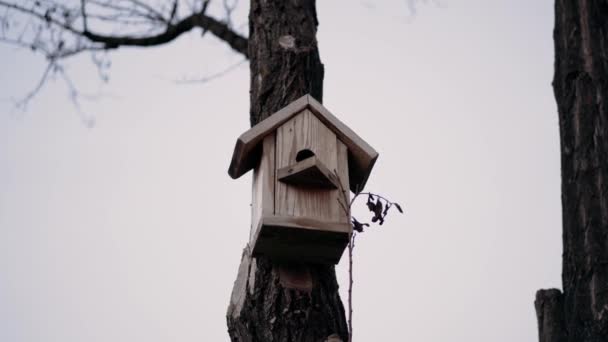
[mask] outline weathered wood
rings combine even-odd
[[[557,0],[555,8],[555,71],[553,86],[558,109],[561,147],[563,250],[563,268],[562,277],[563,295],[559,298],[562,308],[555,309],[563,314],[563,329],[560,337],[555,337],[558,341],[577,342],[608,342],[608,2],[604,0]],[[547,330],[540,326],[540,341],[554,341],[553,337],[546,336]],[[561,319],[561,314],[543,316],[543,320]],[[549,321],[547,325],[558,326],[559,322]]]
[[[308,97],[305,95],[281,109],[263,121],[254,126],[250,129],[242,134],[237,140],[229,168],[228,172],[231,177],[235,179],[239,177],[256,166],[261,154],[256,149],[265,136],[273,132],[277,128],[296,114],[300,112],[308,106]]]
[[[237,140],[228,172],[232,178],[238,178],[255,166],[260,155],[258,146],[264,137],[278,129],[303,111],[311,113],[333,132],[348,149],[349,171],[350,176],[349,188],[353,191],[362,190],[378,157],[378,153],[365,141],[311,96],[307,94],[280,110],[241,135]]]
[[[338,189],[339,187],[337,178],[317,157],[312,157],[277,170],[277,180],[284,183],[301,187],[305,187],[319,189]]]
[[[285,123],[276,130],[276,165],[278,169],[290,166],[295,163],[298,152],[305,149],[313,152],[318,160],[331,170],[337,170],[337,144],[335,134],[324,125],[310,111],[306,110]],[[340,219],[337,213],[339,191],[321,189],[307,188],[291,185],[278,181],[275,185],[275,214],[279,216],[290,216],[311,217],[321,220],[332,222],[336,222]]]
[[[335,264],[339,261],[348,242],[351,230],[351,224],[344,222],[329,222],[307,217],[279,216],[271,216],[263,218],[255,240],[256,242],[253,251],[253,256],[266,256],[277,260],[319,263],[330,263]]]
[[[250,243],[253,243],[253,239],[256,234],[257,229],[263,216],[267,216],[274,215],[275,156],[275,134],[271,133],[265,137],[262,146],[263,151],[265,152],[258,162],[258,166],[254,169],[252,191],[252,212],[250,236]]]
[[[327,340],[330,335],[332,341],[340,339],[346,341],[348,335],[343,306],[339,296],[335,270],[332,265],[309,265],[310,273],[313,280],[313,287],[310,293],[282,287],[277,266],[267,258],[261,257],[253,259],[246,248],[241,260],[241,268],[247,271],[239,274],[233,292],[240,293],[231,297],[240,299],[240,303],[231,304],[227,315],[228,331],[232,342],[314,342]],[[317,21],[314,0],[287,1],[281,0],[251,0],[249,30],[249,51],[251,74],[251,124],[254,125],[308,92],[317,99],[322,100],[323,66],[320,61],[317,47],[316,34]],[[287,37],[293,37],[293,42],[286,45]]]
[[[338,140],[337,143],[337,149],[338,153],[337,162],[337,174],[338,180],[341,184],[338,189],[340,198],[339,199],[340,202],[338,210],[338,217],[342,217],[338,220],[341,221],[351,222],[350,209],[349,174],[348,167],[347,146]]]
[[[348,180],[347,151],[346,145],[340,142],[334,133],[312,113],[305,109],[277,128],[264,139],[262,157],[254,172],[252,216],[252,227],[250,241],[254,256],[265,256],[281,261],[291,260],[301,262],[338,263],[347,243],[351,227],[349,219],[348,204],[344,204],[344,185]]]
[[[379,155],[377,151],[374,149],[364,140],[332,114],[330,111],[313,98],[309,97],[308,101],[310,110],[317,115],[318,118],[337,135],[338,139],[345,144],[349,152],[349,179],[350,189],[354,192],[363,190],[373,167]]]
[[[268,217],[264,217],[262,221],[264,225],[288,227],[317,231],[324,231],[350,234],[350,224],[343,222],[334,222],[322,221],[315,218],[307,217],[279,216],[272,216]]]

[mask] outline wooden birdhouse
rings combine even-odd
[[[329,264],[338,262],[348,242],[351,231],[349,204],[349,190],[355,191],[363,189],[378,155],[375,150],[309,95],[305,95],[254,126],[239,137],[236,144],[228,174],[236,179],[253,168],[252,224],[250,238],[253,256],[263,255],[276,259]]]

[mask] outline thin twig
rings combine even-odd
[[[349,241],[348,249],[349,253],[349,277],[348,300],[348,304],[349,312],[348,316],[349,336],[349,342],[352,342],[353,330],[352,318],[353,314],[352,296],[353,284],[354,280],[353,279],[353,252],[355,245],[355,240],[356,234],[353,230],[351,237]]]
[[[362,193],[358,193],[358,195],[368,195],[377,197],[383,200],[389,204],[392,205],[395,203],[382,196],[374,193],[364,192],[360,192]]]
[[[82,109],[80,101],[82,95],[62,66],[60,64],[55,68],[64,81],[68,89],[68,94],[71,101],[74,107],[75,107],[80,118],[85,125],[90,128],[90,127],[94,126],[95,122],[94,118],[88,117]]]
[[[348,246],[349,264],[348,270],[349,274],[348,301],[348,333],[349,335],[348,342],[352,342],[353,328],[352,322],[353,310],[352,300],[353,280],[353,255],[354,245],[356,233],[351,229],[350,233]],[[353,203],[359,194],[358,191],[355,195],[350,201],[349,198],[349,192],[345,190],[337,170],[334,169],[333,171],[342,194],[344,203],[341,202],[339,197],[337,200],[340,205],[344,211],[346,216],[349,221],[351,220],[350,213]],[[348,207],[344,204],[348,203]]]
[[[33,90],[32,90],[25,96],[22,99],[15,101],[15,107],[25,111],[31,99],[38,94],[45,84],[50,74],[56,67],[56,63],[52,61],[48,63],[48,64],[40,79],[36,85]]]
[[[178,0],[168,1],[170,6],[158,5],[150,5],[144,0],[76,0],[67,4],[57,0],[0,0],[0,43],[28,49],[45,57],[48,65],[33,88],[24,96],[9,99],[17,109],[24,109],[42,90],[51,77],[58,76],[65,82],[69,89],[69,97],[80,115],[83,116],[79,99],[84,99],[84,95],[76,91],[62,62],[73,56],[89,51],[94,52],[114,49],[125,46],[152,46],[161,45],[172,41],[181,35],[196,28],[200,28],[211,33],[248,59],[248,38],[234,30],[220,18],[215,18],[205,13],[210,0],[202,0],[200,11],[187,14],[182,18],[178,9]],[[245,62],[241,61],[223,70],[196,80],[186,80],[181,83],[206,82],[226,74]],[[106,71],[108,63],[95,63],[103,80],[107,79]],[[232,9],[229,2],[227,9]]]
[[[348,247],[349,266],[348,267],[349,278],[348,291],[348,342],[352,342],[353,338],[353,305],[352,301],[353,297],[354,272],[353,259],[356,238],[357,232],[363,232],[363,226],[370,226],[366,223],[361,223],[350,215],[352,207],[357,198],[362,195],[375,196],[378,202],[382,200],[386,203],[386,207],[380,218],[380,224],[382,224],[383,220],[391,206],[395,205],[401,213],[402,211],[400,206],[396,203],[389,200],[383,196],[368,192],[362,192],[358,185],[355,187],[354,196],[349,201],[349,191],[346,191],[340,179],[338,172],[334,169],[333,171],[335,176],[338,180],[339,189],[342,194],[342,201],[339,197],[337,200],[344,211],[349,221],[352,225],[349,238]],[[372,218],[372,222],[375,222],[379,214],[375,213],[376,217]],[[379,208],[382,208],[381,204]]]
[[[83,29],[85,32],[88,31],[87,17],[86,12],[85,6],[86,4],[86,0],[81,0],[81,13],[83,24]]]
[[[174,82],[178,84],[184,84],[203,83],[208,82],[215,79],[223,76],[238,68],[240,66],[248,60],[244,59],[231,65],[224,69],[212,74],[198,78],[190,79],[175,80]]]

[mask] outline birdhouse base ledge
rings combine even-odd
[[[291,261],[326,264],[337,264],[341,257],[348,243],[351,230],[350,224],[339,222],[326,222],[311,218],[287,216],[268,216],[261,218],[256,234],[253,239],[253,257],[265,256],[278,261]]]

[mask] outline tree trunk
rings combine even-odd
[[[536,295],[535,306],[538,318],[539,338],[540,342],[566,342],[567,340],[564,328],[563,305],[563,294],[558,289],[550,289],[548,290],[539,290]]]
[[[540,341],[595,342],[608,341],[608,85],[608,0],[557,0],[555,8],[555,73],[553,85],[559,113],[561,148],[563,230],[563,269],[562,278],[563,294],[552,291],[540,291],[537,295],[537,314],[539,321]],[[557,332],[560,336],[548,336]]]
[[[348,335],[343,305],[339,296],[334,266],[308,265],[279,265],[263,257],[251,258],[249,245],[243,251],[242,258],[227,314],[228,331],[232,341],[265,342],[305,341],[310,342],[347,340]],[[250,114],[251,126],[256,124],[292,101],[307,93],[322,101],[323,66],[319,57],[316,36],[317,20],[314,0],[252,0],[249,17],[249,52],[251,75],[251,109]],[[297,275],[291,279],[303,279],[304,287],[289,281],[289,274]]]

